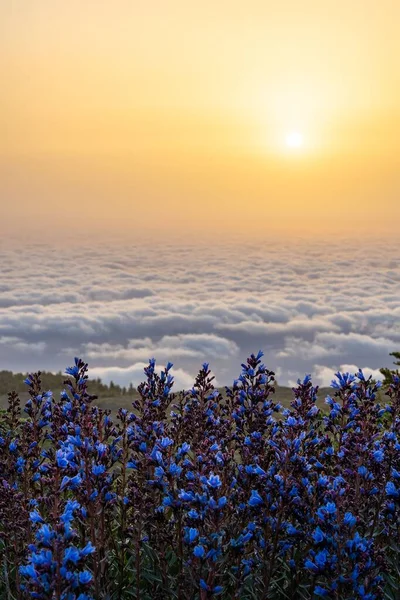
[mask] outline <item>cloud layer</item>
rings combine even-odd
[[[315,383],[328,385],[336,369],[355,371],[358,366],[377,377],[381,366],[391,366],[390,352],[400,349],[400,243],[384,241],[348,242],[330,240],[326,243],[276,239],[252,245],[233,243],[164,245],[100,243],[67,245],[57,250],[49,244],[29,242],[22,247],[2,242],[0,269],[0,368],[22,371],[38,369],[62,371],[77,354],[89,362],[90,375],[125,385],[137,385],[144,379],[143,368],[154,355],[160,368],[169,360],[173,363],[177,389],[190,387],[203,361],[209,362],[219,385],[230,384],[240,372],[240,365],[251,352],[264,351],[266,365],[277,373],[279,383],[292,385],[298,377],[311,372]]]

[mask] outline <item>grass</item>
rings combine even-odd
[[[129,394],[112,396],[99,394],[99,398],[92,403],[103,409],[110,409],[114,415],[120,407],[128,410],[132,410],[132,402],[139,396],[135,389],[134,394]],[[290,406],[290,403],[293,399],[293,393],[291,387],[281,386],[275,386],[275,394],[273,394],[274,401],[279,403],[286,408]],[[327,395],[333,396],[334,389],[327,387],[321,387],[318,392],[318,399],[317,404],[321,409],[325,409],[325,399]],[[0,409],[6,409],[8,404],[7,395],[0,395]],[[21,401],[21,406],[24,406],[25,402],[29,399],[29,394],[25,392],[19,394]],[[386,403],[384,392],[380,392],[379,400],[382,404]],[[55,398],[58,399],[61,389],[52,389]],[[219,388],[220,393],[225,397],[225,388]],[[88,391],[91,393],[89,381],[89,386]]]

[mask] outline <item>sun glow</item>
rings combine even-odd
[[[292,131],[287,134],[285,139],[286,145],[290,148],[297,149],[302,147],[303,146],[304,140],[303,136],[300,132],[296,131]]]

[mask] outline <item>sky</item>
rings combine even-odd
[[[75,229],[102,232],[111,230],[127,234],[133,230],[156,233],[185,231],[188,237],[206,232],[227,237],[246,227],[245,237],[268,230],[322,236],[334,228],[349,235],[354,226],[373,235],[374,231],[396,233],[399,213],[400,99],[400,38],[398,34],[400,4],[391,0],[257,1],[117,0],[110,2],[103,0],[8,0],[0,3],[0,75],[2,83],[0,122],[1,217],[9,232],[20,234],[23,216],[38,232],[61,231],[72,218]],[[303,136],[302,148],[290,148],[285,139],[294,131]]]
[[[400,3],[392,0],[213,1],[137,0],[5,0],[0,3],[0,191],[0,368],[63,370],[77,353],[88,361],[94,375],[125,384],[142,380],[143,366],[152,355],[161,362],[174,361],[178,385],[186,386],[206,359],[213,363],[218,383],[232,383],[248,353],[262,349],[281,383],[290,384],[310,372],[319,383],[329,383],[335,369],[362,367],[377,377],[380,366],[391,366],[390,352],[399,350],[400,342],[400,207]]]

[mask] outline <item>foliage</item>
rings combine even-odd
[[[170,362],[158,375],[153,358],[145,369],[145,380],[138,388],[132,411],[120,409],[114,423],[109,412],[92,405],[97,396],[88,393],[88,365],[78,358],[66,371],[68,377],[58,400],[49,390],[43,390],[40,373],[29,374],[25,380],[30,396],[21,419],[18,393],[10,392],[8,411],[0,415],[0,596],[12,599],[101,600],[135,600],[286,599],[328,598],[334,600],[399,598],[400,500],[400,377],[394,374],[386,394],[389,402],[381,407],[377,395],[380,385],[362,374],[337,373],[323,413],[316,404],[318,391],[308,374],[294,389],[290,408],[282,408],[275,400],[275,376],[261,363],[262,351],[242,365],[242,372],[223,397],[213,385],[208,363],[204,363],[191,389],[174,395]]]
[[[392,377],[394,374],[399,375],[399,371],[398,369],[394,370],[391,370],[387,368],[382,368],[381,367],[380,372],[384,377],[383,384],[385,385],[389,385],[392,381]],[[388,354],[391,356],[395,357],[397,360],[392,363],[396,366],[400,366],[400,352],[395,352]]]
[[[26,387],[24,381],[28,374],[16,373],[6,370],[0,370],[0,395],[6,395],[10,390],[14,390],[20,394],[25,392]],[[135,391],[132,385],[128,388],[120,386],[111,381],[109,385],[102,382],[100,378],[96,378],[89,381],[93,394],[111,397],[117,397],[127,394],[134,394]],[[56,374],[49,372],[40,372],[43,389],[50,389],[54,391],[61,389],[60,383],[62,379],[61,371]]]

